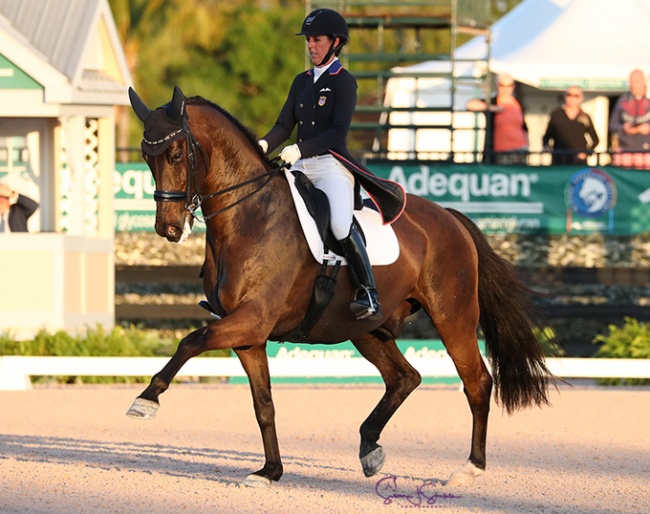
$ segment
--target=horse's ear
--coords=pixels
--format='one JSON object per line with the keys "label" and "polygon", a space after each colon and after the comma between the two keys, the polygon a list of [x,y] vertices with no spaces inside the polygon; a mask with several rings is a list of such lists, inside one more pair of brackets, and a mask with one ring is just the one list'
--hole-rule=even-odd
{"label": "horse's ear", "polygon": [[138,117],[142,122],[146,122],[150,115],[152,111],[148,108],[139,96],[132,87],[129,87],[128,93],[131,104],[134,111]]}
{"label": "horse's ear", "polygon": [[175,86],[171,103],[167,111],[167,115],[173,120],[178,122],[182,122],[185,116],[185,110],[186,100],[185,96],[179,87]]}

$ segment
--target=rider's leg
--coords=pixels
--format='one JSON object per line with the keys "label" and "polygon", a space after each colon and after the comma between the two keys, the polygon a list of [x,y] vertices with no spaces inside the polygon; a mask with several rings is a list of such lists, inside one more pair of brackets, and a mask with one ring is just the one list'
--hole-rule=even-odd
{"label": "rider's leg", "polygon": [[358,288],[354,299],[350,305],[351,310],[355,313],[357,319],[368,319],[373,320],[381,318],[382,314],[373,273],[362,237],[354,225],[353,225],[348,236],[340,241],[352,273],[355,277]]}
{"label": "rider's leg", "polygon": [[322,190],[328,198],[330,206],[330,222],[332,231],[336,239],[341,242],[358,289],[354,299],[350,306],[359,319],[367,318],[374,319],[381,317],[381,313],[373,274],[362,238],[359,233],[350,231],[354,207],[354,176],[339,161],[328,155],[302,161],[304,172],[316,187]]}

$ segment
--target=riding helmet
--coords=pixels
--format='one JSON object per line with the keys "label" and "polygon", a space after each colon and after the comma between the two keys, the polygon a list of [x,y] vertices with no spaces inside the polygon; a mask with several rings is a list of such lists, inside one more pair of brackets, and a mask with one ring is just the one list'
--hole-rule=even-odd
{"label": "riding helmet", "polygon": [[348,26],[344,18],[337,12],[333,10],[324,8],[320,8],[313,11],[306,17],[303,23],[301,31],[297,35],[330,35],[341,39],[341,46],[347,42],[349,38]]}

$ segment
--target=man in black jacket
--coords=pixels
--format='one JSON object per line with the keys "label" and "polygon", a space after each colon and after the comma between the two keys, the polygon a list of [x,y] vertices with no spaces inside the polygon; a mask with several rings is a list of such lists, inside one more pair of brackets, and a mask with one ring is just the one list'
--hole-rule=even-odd
{"label": "man in black jacket", "polygon": [[30,198],[13,191],[6,183],[0,183],[0,233],[19,232],[28,232],[27,221],[39,207],[38,203]]}

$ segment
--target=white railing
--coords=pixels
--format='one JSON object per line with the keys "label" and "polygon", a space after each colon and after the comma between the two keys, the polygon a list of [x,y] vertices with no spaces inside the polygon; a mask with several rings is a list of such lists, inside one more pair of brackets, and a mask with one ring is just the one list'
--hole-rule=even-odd
{"label": "white railing", "polygon": [[[159,371],[169,361],[168,357],[54,357],[4,356],[0,359],[0,390],[31,390],[30,376],[151,376]],[[564,378],[650,378],[650,359],[568,358],[548,358],[547,366],[554,375]],[[376,368],[363,358],[331,358],[313,359],[269,358],[271,377],[358,377],[379,376]],[[238,359],[233,358],[196,358],[188,361],[176,377],[244,377],[245,373]],[[423,377],[458,377],[457,372],[450,358],[446,356],[438,358],[414,358],[408,359]]]}

